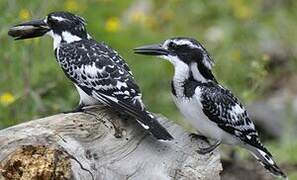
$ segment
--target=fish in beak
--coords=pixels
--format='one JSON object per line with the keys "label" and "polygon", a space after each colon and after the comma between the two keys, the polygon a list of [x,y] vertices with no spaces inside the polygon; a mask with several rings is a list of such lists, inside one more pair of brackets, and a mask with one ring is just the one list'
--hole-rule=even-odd
{"label": "fish in beak", "polygon": [[50,29],[50,28],[46,22],[42,19],[43,20],[35,20],[19,24],[14,26],[9,29],[8,35],[15,38],[15,40],[26,39],[30,38],[39,37],[47,33]]}

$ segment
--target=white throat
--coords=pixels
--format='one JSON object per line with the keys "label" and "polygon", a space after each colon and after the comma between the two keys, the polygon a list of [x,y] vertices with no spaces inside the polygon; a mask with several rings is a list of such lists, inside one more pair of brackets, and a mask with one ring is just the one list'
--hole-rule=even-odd
{"label": "white throat", "polygon": [[168,60],[174,65],[174,69],[173,84],[175,90],[176,96],[181,97],[185,96],[184,95],[184,86],[185,82],[190,76],[190,69],[188,65],[182,61],[177,58],[179,57],[173,56],[166,56],[166,59],[164,56],[163,58]]}
{"label": "white throat", "polygon": [[167,56],[161,56],[161,58],[165,59],[171,62],[174,66],[175,70],[173,80],[177,82],[182,82],[189,78],[189,72],[190,70],[188,65],[182,61],[176,56],[173,56],[169,55]]}
{"label": "white throat", "polygon": [[178,62],[175,66],[175,70],[173,79],[175,82],[179,82],[182,83],[189,78],[190,74],[190,70],[188,65],[182,62]]}
{"label": "white throat", "polygon": [[53,33],[53,31],[52,30],[47,33],[47,34],[52,37],[54,41],[53,40],[53,45],[54,49],[58,48],[60,45],[62,41],[67,43],[71,43],[73,42],[82,40],[83,39],[79,37],[70,33],[71,32],[63,31],[61,35]]}
{"label": "white throat", "polygon": [[191,63],[190,66],[193,78],[197,81],[204,82],[208,81],[204,78],[206,77],[203,77],[199,70],[196,61],[195,63]]}

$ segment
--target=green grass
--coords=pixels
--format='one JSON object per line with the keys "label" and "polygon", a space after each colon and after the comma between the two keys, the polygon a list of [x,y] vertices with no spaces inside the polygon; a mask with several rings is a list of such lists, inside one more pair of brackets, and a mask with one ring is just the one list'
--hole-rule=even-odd
{"label": "green grass", "polygon": [[[1,84],[0,93],[11,92],[17,97],[16,101],[8,106],[2,105],[0,117],[2,127],[32,118],[55,113],[72,107],[76,105],[78,97],[72,85],[65,77],[55,61],[52,49],[52,40],[48,37],[43,37],[38,39],[22,41],[14,41],[7,36],[8,28],[14,24],[23,21],[19,15],[22,10],[30,11],[30,18],[40,18],[52,11],[71,9],[87,19],[89,32],[99,41],[104,41],[119,51],[130,65],[143,92],[145,101],[153,111],[161,112],[175,118],[176,110],[171,101],[169,84],[173,71],[170,64],[155,58],[146,57],[133,54],[132,49],[140,45],[160,42],[170,37],[179,36],[189,36],[198,39],[206,46],[216,63],[215,72],[219,81],[231,89],[246,102],[250,102],[257,97],[261,97],[265,86],[263,82],[268,75],[265,65],[269,60],[269,56],[261,44],[269,40],[275,41],[288,47],[294,47],[297,37],[295,33],[297,29],[295,21],[297,16],[294,10],[297,3],[291,2],[267,6],[264,1],[259,0],[253,3],[226,1],[215,2],[211,1],[184,1],[180,0],[168,1],[152,1],[151,10],[143,15],[145,20],[132,22],[126,17],[127,10],[134,1],[115,1],[109,0],[77,1],[73,0],[63,1],[39,1],[0,1],[0,9],[3,14],[0,18],[2,27],[0,31],[1,47],[0,52],[2,59],[0,70],[1,74],[0,80]],[[106,32],[105,23],[110,16],[119,18],[121,28],[115,32]],[[295,54],[289,54],[289,58],[296,60]]]}
{"label": "green grass", "polygon": [[[241,1],[236,2],[230,1],[184,1],[180,0],[170,1],[152,1],[151,10],[143,15],[143,20],[130,22],[126,15],[128,9],[135,1],[115,1],[109,0],[77,1],[73,0],[63,1],[18,1],[0,1],[0,7],[2,14],[0,21],[2,27],[0,31],[1,47],[0,52],[2,59],[0,70],[1,74],[0,80],[1,84],[0,93],[11,92],[17,98],[15,102],[7,106],[0,104],[0,127],[5,127],[22,121],[63,111],[74,107],[77,103],[78,97],[72,85],[64,76],[55,61],[52,49],[52,40],[48,37],[23,41],[14,41],[6,35],[9,27],[21,21],[20,12],[25,10],[30,12],[30,18],[40,18],[52,11],[71,9],[76,13],[86,18],[88,22],[88,30],[97,40],[106,42],[120,52],[130,65],[143,92],[144,100],[152,111],[163,113],[174,119],[178,114],[171,100],[169,83],[173,72],[171,65],[158,59],[141,56],[133,54],[132,49],[140,45],[160,42],[170,37],[179,36],[189,36],[198,39],[205,45],[216,62],[215,72],[220,82],[230,88],[247,103],[260,96],[263,92],[263,82],[267,76],[267,72],[265,68],[265,52],[261,46],[262,42],[268,39],[272,39],[288,46],[294,45],[296,38],[294,33],[297,28],[295,23],[296,13],[294,9],[296,3],[271,7],[263,14],[264,2],[259,0],[252,4]],[[118,17],[122,28],[115,32],[106,32],[105,23],[109,17]]]}
{"label": "green grass", "polygon": [[[151,8],[147,12],[127,11],[136,0],[119,1],[115,0],[85,0],[81,1],[73,0],[54,0],[50,1],[40,0],[27,1],[23,0],[2,0],[0,4],[1,15],[0,20],[0,55],[1,59],[0,66],[0,96],[9,91],[15,97],[15,101],[7,105],[0,103],[0,129],[28,120],[69,110],[76,106],[78,102],[78,95],[70,81],[66,78],[56,63],[52,48],[52,40],[48,37],[43,37],[38,39],[22,41],[14,41],[6,35],[9,27],[24,20],[29,12],[29,19],[43,17],[52,11],[69,10],[82,16],[87,19],[89,32],[96,40],[105,42],[117,50],[126,60],[130,66],[143,93],[143,99],[151,111],[161,113],[174,120],[182,120],[171,99],[170,90],[170,83],[173,72],[173,68],[169,63],[156,58],[137,55],[133,54],[132,48],[142,45],[160,42],[170,37],[183,36],[189,36],[195,38],[204,44],[215,61],[216,65],[214,69],[217,78],[224,85],[232,90],[246,104],[264,96],[269,92],[269,79],[278,78],[279,73],[269,70],[266,65],[271,61],[271,51],[268,47],[277,45],[284,49],[287,57],[290,61],[285,73],[296,71],[296,56],[297,24],[297,2],[288,0],[270,2],[265,0],[247,1],[240,0],[236,1],[181,0],[147,1]],[[112,16],[119,19],[119,28],[114,32],[108,32],[105,27],[107,22]]]}

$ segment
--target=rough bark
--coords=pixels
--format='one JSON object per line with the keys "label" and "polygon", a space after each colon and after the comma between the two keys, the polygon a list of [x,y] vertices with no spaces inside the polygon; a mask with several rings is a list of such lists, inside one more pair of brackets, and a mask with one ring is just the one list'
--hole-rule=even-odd
{"label": "rough bark", "polygon": [[86,113],[60,114],[20,124],[0,131],[0,179],[81,179],[86,180],[91,179],[106,180],[131,179],[140,180],[194,179],[207,179],[211,180],[220,179],[219,174],[222,169],[218,150],[206,155],[200,155],[194,151],[198,148],[208,145],[199,139],[191,139],[185,131],[179,126],[170,122],[163,117],[160,117],[160,121],[172,134],[176,138],[172,141],[168,142],[160,142],[155,139],[132,120],[122,120],[116,115],[109,110],[101,108],[96,110],[90,110]]}

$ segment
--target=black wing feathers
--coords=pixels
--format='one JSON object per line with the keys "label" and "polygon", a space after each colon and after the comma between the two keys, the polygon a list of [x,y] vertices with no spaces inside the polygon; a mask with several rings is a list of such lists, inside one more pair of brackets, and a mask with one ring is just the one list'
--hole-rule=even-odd
{"label": "black wing feathers", "polygon": [[73,81],[77,85],[86,93],[102,102],[115,110],[127,113],[135,117],[143,127],[149,127],[147,128],[157,139],[169,140],[173,138],[157,121],[150,113],[146,111],[144,106],[142,103],[140,90],[135,81],[129,68],[123,59],[113,50],[106,45],[97,43],[92,40],[83,40],[67,44],[62,44],[58,52],[57,58],[61,66],[67,77]]}
{"label": "black wing feathers", "polygon": [[150,113],[144,110],[140,110],[137,106],[131,106],[131,104],[127,104],[126,102],[119,101],[115,102],[107,96],[103,94],[97,94],[97,97],[103,102],[110,107],[111,107],[117,110],[117,111],[124,112],[134,117],[138,121],[140,121],[140,123],[144,128],[148,130],[158,139],[166,140],[170,140],[173,139],[173,138],[161,124],[157,121],[155,116],[154,116]]}
{"label": "black wing feathers", "polygon": [[256,147],[268,153],[269,153],[259,141],[258,134],[253,123],[249,118],[245,109],[236,97],[228,90],[222,87],[215,83],[210,82],[208,83],[203,83],[198,86],[203,89],[201,96],[201,103],[203,107],[203,111],[208,118],[216,123],[220,128],[229,133],[236,136],[246,143]]}

